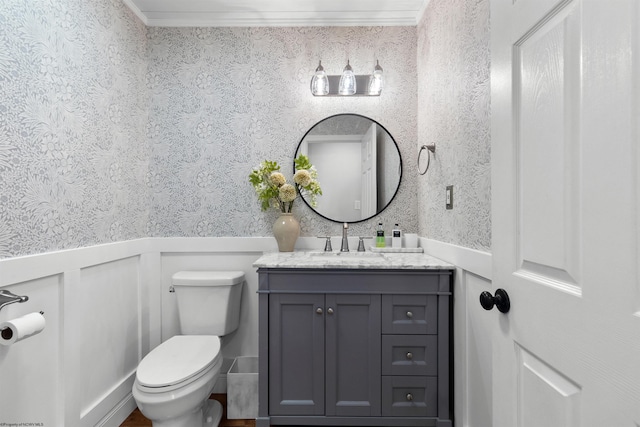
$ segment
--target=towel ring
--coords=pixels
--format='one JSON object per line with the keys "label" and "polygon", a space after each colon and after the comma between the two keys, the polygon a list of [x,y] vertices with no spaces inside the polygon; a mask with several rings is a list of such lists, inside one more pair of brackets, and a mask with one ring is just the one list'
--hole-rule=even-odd
{"label": "towel ring", "polygon": [[[432,154],[433,152],[435,156],[435,152],[436,148],[435,143],[428,143],[430,144],[422,145],[422,146],[419,151],[418,159],[417,163],[418,173],[421,175],[425,175],[428,170],[430,163],[431,152]],[[421,172],[420,163],[421,155],[425,149],[428,150],[427,156],[427,163],[426,167],[423,172],[422,170]]]}

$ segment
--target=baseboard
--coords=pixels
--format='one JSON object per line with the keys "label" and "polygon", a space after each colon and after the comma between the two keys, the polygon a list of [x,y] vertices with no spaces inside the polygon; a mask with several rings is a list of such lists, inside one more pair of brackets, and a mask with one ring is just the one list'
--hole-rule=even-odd
{"label": "baseboard", "polygon": [[97,422],[96,427],[119,427],[126,419],[137,407],[135,400],[133,397],[132,393],[128,393],[128,395],[115,407],[98,423]]}

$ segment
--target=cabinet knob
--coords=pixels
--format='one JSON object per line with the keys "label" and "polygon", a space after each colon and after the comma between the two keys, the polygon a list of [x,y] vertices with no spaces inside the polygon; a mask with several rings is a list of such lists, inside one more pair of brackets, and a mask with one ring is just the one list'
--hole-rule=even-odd
{"label": "cabinet knob", "polygon": [[322,314],[323,313],[323,309],[320,307],[319,306],[316,310],[317,315],[318,314]]}
{"label": "cabinet knob", "polygon": [[410,393],[409,392],[406,396],[406,400],[408,401],[412,401],[413,399],[413,395]]}
{"label": "cabinet knob", "polygon": [[412,360],[413,358],[413,354],[411,352],[407,352],[406,354],[406,358],[409,360]]}
{"label": "cabinet knob", "polygon": [[334,311],[331,307],[327,309],[327,313],[331,315],[332,313],[333,315]]}
{"label": "cabinet knob", "polygon": [[406,313],[406,317],[410,319],[413,317],[413,313],[411,311],[407,311]]}

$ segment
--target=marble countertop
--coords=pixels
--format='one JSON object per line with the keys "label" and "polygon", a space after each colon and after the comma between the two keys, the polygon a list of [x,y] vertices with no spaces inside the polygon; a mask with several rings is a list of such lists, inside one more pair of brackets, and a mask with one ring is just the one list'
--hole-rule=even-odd
{"label": "marble countertop", "polygon": [[252,264],[257,268],[302,268],[329,269],[333,268],[346,269],[403,269],[426,270],[453,270],[455,266],[439,259],[423,253],[397,253],[375,252],[347,252],[296,251],[292,252],[276,252],[266,253]]}

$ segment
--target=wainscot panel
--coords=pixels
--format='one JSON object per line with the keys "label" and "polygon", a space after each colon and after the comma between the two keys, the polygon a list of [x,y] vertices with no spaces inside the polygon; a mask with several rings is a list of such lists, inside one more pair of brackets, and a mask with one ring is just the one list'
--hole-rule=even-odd
{"label": "wainscot panel", "polygon": [[479,305],[479,294],[485,290],[492,290],[491,274],[492,266],[492,254],[429,239],[421,238],[420,245],[431,255],[453,264],[457,267],[454,276],[454,329],[453,333],[454,347],[454,408],[456,425],[471,427],[483,427],[492,425],[492,381],[491,371],[492,361],[491,328],[491,316]]}
{"label": "wainscot panel", "polygon": [[[168,307],[168,336],[177,330],[176,317],[172,315],[168,285],[173,271],[190,268],[234,269],[245,271],[247,281],[244,290],[240,329],[225,340],[223,355],[257,355],[257,322],[252,313],[257,313],[256,299],[257,277],[251,263],[265,251],[276,250],[275,239],[265,238],[150,238],[0,260],[0,288],[30,297],[27,302],[8,305],[0,313],[0,321],[9,320],[31,312],[45,311],[46,327],[41,333],[11,346],[0,346],[0,423],[38,423],[55,426],[118,426],[136,406],[131,391],[137,365],[144,356],[162,341],[163,305]],[[319,239],[300,239],[298,246],[320,244]]]}

